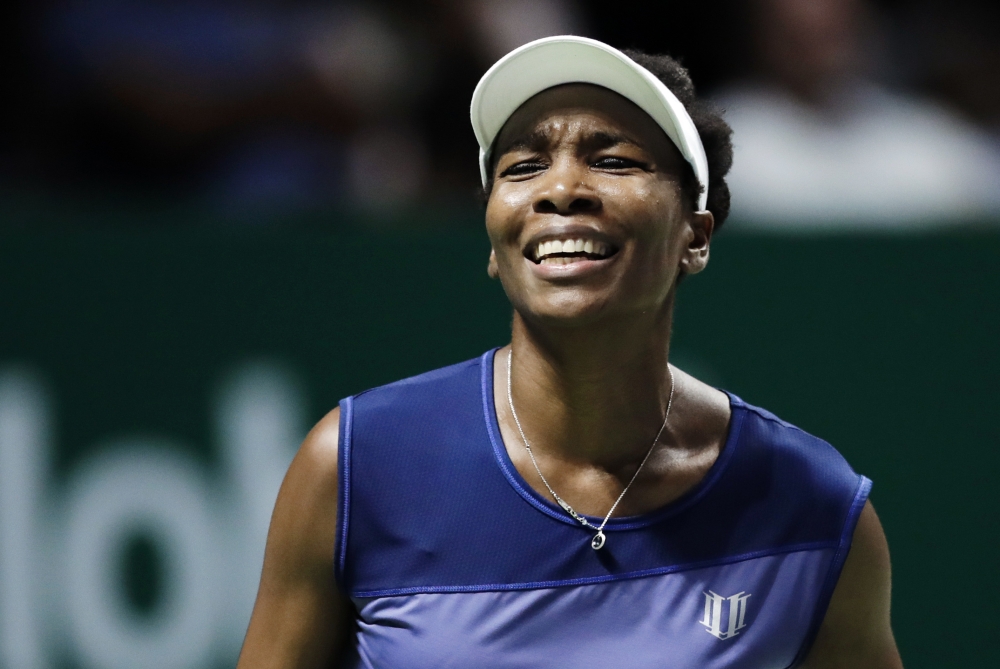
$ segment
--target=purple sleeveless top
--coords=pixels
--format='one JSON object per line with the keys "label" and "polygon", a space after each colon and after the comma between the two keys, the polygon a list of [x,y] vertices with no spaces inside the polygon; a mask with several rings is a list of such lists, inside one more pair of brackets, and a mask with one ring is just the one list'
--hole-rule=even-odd
{"label": "purple sleeveless top", "polygon": [[480,358],[361,393],[341,402],[339,518],[337,523],[336,574],[340,588],[355,602],[357,622],[346,667],[398,669],[588,667],[603,669],[726,668],[782,669],[801,662],[815,637],[849,549],[855,525],[871,487],[830,445],[731,395],[730,433],[716,463],[697,486],[672,504],[645,515],[610,519],[606,527],[607,545],[598,552],[590,547],[592,535],[552,502],[536,493],[516,472],[501,440],[493,400],[492,350]]}

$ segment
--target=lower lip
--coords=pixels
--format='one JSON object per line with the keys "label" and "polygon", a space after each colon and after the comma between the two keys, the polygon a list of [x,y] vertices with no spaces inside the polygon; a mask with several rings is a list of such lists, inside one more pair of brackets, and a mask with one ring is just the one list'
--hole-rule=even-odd
{"label": "lower lip", "polygon": [[536,277],[546,280],[563,280],[580,278],[601,271],[614,261],[618,254],[599,260],[582,259],[566,264],[548,264],[536,263],[525,258],[525,262],[529,264],[531,270]]}

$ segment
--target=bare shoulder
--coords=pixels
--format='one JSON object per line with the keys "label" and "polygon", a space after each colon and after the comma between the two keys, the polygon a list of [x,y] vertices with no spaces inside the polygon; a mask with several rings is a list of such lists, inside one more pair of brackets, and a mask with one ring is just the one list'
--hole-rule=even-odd
{"label": "bare shoulder", "polygon": [[290,547],[295,546],[298,551],[298,558],[322,566],[333,564],[334,539],[336,528],[338,489],[338,456],[340,407],[329,412],[307,435],[289,468],[281,488],[272,519],[270,534]]}
{"label": "bare shoulder", "polygon": [[671,411],[673,416],[677,417],[675,424],[680,427],[682,441],[694,447],[709,447],[719,451],[724,444],[731,416],[731,409],[728,396],[723,392],[672,366],[675,386],[675,404]]}
{"label": "bare shoulder", "polygon": [[258,595],[238,665],[238,669],[254,669],[266,667],[326,667],[340,653],[349,627],[348,604],[338,589],[334,577],[334,559],[338,490],[339,409],[334,409],[318,423],[305,439],[291,465],[282,484],[271,520]]}
{"label": "bare shoulder", "polygon": [[874,669],[899,669],[903,666],[892,634],[890,619],[891,587],[891,569],[888,545],[880,522],[872,505],[869,501],[863,509],[854,533],[852,545],[817,638],[803,666],[809,669],[834,669],[864,666]]}
{"label": "bare shoulder", "polygon": [[336,407],[322,418],[306,436],[289,470],[289,476],[301,477],[321,485],[324,490],[329,491],[329,486],[333,485],[334,499],[336,498],[339,445],[340,408]]}

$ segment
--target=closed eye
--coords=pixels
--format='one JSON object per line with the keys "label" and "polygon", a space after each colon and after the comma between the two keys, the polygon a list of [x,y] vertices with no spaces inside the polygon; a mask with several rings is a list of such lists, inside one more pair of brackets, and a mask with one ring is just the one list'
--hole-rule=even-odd
{"label": "closed eye", "polygon": [[515,176],[519,176],[531,174],[539,172],[545,169],[546,165],[538,161],[523,161],[512,165],[506,168],[500,175],[500,177]]}
{"label": "closed eye", "polygon": [[614,156],[607,156],[599,159],[593,163],[593,167],[600,169],[617,170],[629,169],[633,168],[648,169],[648,166],[642,162],[626,158]]}

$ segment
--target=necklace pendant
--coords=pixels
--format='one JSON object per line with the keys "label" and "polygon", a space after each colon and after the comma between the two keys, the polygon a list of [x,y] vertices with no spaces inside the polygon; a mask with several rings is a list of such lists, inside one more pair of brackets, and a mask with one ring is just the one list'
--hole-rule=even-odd
{"label": "necklace pendant", "polygon": [[605,544],[606,538],[602,530],[599,530],[592,540],[591,547],[595,550],[600,550]]}

